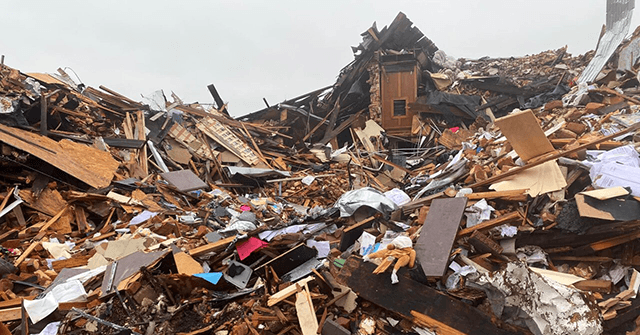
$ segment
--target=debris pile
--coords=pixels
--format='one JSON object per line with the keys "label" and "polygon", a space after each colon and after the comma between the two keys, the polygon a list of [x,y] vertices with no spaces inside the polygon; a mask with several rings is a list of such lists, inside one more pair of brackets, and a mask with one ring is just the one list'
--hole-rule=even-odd
{"label": "debris pile", "polygon": [[[157,91],[136,101],[104,86],[96,88],[75,81],[61,68],[56,74],[24,73],[3,64],[0,68],[0,324],[1,334],[484,334],[639,334],[640,202],[640,157],[637,150],[640,124],[638,66],[633,51],[640,40],[638,34],[614,45],[611,57],[597,69],[596,55],[607,54],[612,43],[601,43],[597,50],[574,58],[563,48],[521,58],[466,60],[447,56],[401,13],[388,27],[367,29],[353,61],[342,70],[335,84],[234,119],[213,84],[208,87],[216,104],[185,103],[176,95]],[[617,28],[606,31],[602,38],[615,41],[627,31],[633,0],[608,11]],[[584,81],[583,73],[597,71],[593,80]]]}

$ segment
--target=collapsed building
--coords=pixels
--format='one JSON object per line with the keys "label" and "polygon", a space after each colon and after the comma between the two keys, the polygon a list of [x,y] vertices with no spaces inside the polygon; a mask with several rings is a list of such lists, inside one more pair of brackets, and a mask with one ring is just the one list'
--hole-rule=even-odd
{"label": "collapsed building", "polygon": [[363,33],[352,62],[341,70],[334,84],[235,119],[231,118],[215,85],[208,86],[215,105],[185,103],[173,92],[169,100],[161,90],[135,101],[110,88],[75,82],[63,69],[55,73],[26,73],[0,64],[0,275],[0,333],[5,334],[534,334],[638,334],[640,250],[640,182],[640,158],[638,154],[638,30],[626,41],[634,1],[608,1],[606,26],[595,51],[574,57],[565,48],[517,58],[453,59],[426,37],[402,12],[382,30],[373,25]]}

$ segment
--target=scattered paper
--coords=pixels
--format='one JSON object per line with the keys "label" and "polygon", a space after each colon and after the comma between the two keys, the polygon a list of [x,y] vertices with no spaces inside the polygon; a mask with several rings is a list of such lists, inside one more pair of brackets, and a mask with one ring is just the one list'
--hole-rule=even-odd
{"label": "scattered paper", "polygon": [[318,252],[317,258],[325,258],[329,255],[330,249],[330,242],[328,241],[316,241],[312,239],[308,239],[306,244],[308,247],[315,248]]}
{"label": "scattered paper", "polygon": [[129,225],[137,225],[142,223],[156,216],[159,213],[148,211],[149,210],[144,210],[143,212],[137,215],[131,219]]}
{"label": "scattered paper", "polygon": [[393,201],[397,206],[401,206],[410,202],[411,198],[403,191],[397,188],[395,188],[391,190],[384,193],[385,196]]}
{"label": "scattered paper", "polygon": [[41,299],[27,300],[23,300],[24,307],[29,316],[31,322],[35,324],[45,318],[58,308],[59,305],[54,296],[51,292]]}
{"label": "scattered paper", "polygon": [[372,252],[375,245],[375,242],[376,238],[374,235],[370,234],[365,231],[366,232],[363,232],[360,238],[360,256],[364,256],[371,253]]}
{"label": "scattered paper", "polygon": [[315,179],[315,177],[310,175],[305,177],[300,181],[304,184],[308,186],[312,184]]}
{"label": "scattered paper", "polygon": [[56,322],[51,322],[39,333],[35,335],[56,335],[60,326],[60,322],[58,321]]}
{"label": "scattered paper", "polygon": [[466,226],[467,228],[472,227],[482,222],[490,219],[491,214],[495,209],[487,203],[486,199],[482,199],[466,209],[465,214],[467,218]]}

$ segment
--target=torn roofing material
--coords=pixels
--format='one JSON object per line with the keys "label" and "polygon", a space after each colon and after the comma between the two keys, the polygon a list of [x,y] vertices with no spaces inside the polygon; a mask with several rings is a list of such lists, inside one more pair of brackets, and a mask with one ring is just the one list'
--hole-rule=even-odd
{"label": "torn roofing material", "polygon": [[635,6],[635,0],[607,0],[606,31],[599,41],[596,53],[590,63],[584,70],[578,80],[578,83],[583,83],[592,82],[596,77],[628,33],[631,21],[633,10]]}

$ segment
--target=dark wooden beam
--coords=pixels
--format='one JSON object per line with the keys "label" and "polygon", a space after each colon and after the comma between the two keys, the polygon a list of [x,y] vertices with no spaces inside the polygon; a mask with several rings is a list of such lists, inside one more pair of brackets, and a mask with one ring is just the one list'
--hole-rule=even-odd
{"label": "dark wooden beam", "polygon": [[223,101],[220,96],[217,90],[213,84],[211,84],[207,86],[216,104],[218,109],[222,108],[222,112],[228,115],[229,115],[228,111],[224,105]]}

